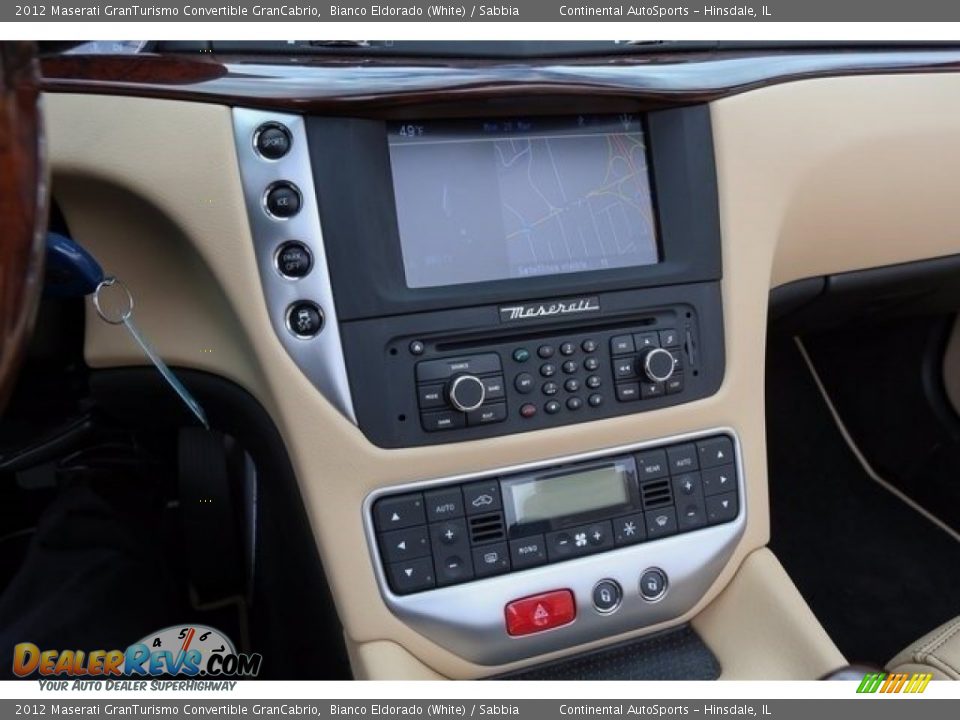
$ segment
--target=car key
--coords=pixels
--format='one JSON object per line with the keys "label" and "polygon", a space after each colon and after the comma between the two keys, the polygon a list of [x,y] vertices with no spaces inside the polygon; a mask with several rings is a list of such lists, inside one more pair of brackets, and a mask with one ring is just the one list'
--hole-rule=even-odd
{"label": "car key", "polygon": [[[210,428],[205,412],[197,401],[146,340],[133,321],[133,313],[134,303],[132,295],[126,285],[115,277],[111,276],[104,278],[98,285],[93,294],[93,303],[101,319],[112,325],[123,325],[164,378],[206,429]],[[107,295],[110,288],[115,288],[113,303],[109,302]],[[118,296],[117,291],[123,291]]]}

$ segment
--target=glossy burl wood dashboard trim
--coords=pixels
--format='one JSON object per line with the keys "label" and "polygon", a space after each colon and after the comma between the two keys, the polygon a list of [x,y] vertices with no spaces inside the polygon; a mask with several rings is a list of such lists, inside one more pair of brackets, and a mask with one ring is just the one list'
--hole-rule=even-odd
{"label": "glossy burl wood dashboard trim", "polygon": [[509,112],[512,105],[536,104],[538,111],[551,112],[557,107],[575,111],[577,101],[589,102],[592,109],[630,110],[709,101],[759,87],[802,79],[849,75],[960,72],[960,48],[956,49],[868,51],[774,51],[646,54],[626,57],[485,61],[396,58],[287,56],[143,55],[131,56],[61,55],[43,61],[43,89],[47,91],[126,95],[200,101],[327,114],[361,113],[381,117],[402,117],[408,113],[452,115]]}
{"label": "glossy burl wood dashboard trim", "polygon": [[32,327],[41,288],[43,240],[42,229],[46,220],[46,177],[44,173],[35,45],[27,42],[2,42],[0,46],[0,410],[12,386],[14,376]]}

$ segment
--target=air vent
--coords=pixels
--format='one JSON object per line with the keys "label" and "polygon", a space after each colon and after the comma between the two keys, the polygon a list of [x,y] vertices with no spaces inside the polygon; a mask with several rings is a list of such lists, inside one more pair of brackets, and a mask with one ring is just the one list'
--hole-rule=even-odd
{"label": "air vent", "polygon": [[644,509],[652,509],[661,507],[672,504],[672,493],[669,479],[662,479],[644,483],[641,488]]}
{"label": "air vent", "polygon": [[490,513],[471,517],[469,521],[471,540],[473,544],[488,543],[505,539],[504,521],[502,513]]}

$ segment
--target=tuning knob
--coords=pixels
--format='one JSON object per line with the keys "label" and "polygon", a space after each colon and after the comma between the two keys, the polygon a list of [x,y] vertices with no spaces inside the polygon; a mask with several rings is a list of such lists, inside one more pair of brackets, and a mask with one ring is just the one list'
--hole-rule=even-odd
{"label": "tuning knob", "polygon": [[450,404],[459,411],[468,412],[475,410],[481,406],[485,398],[485,387],[482,381],[474,375],[463,374],[453,378],[448,385],[447,392],[447,398]]}
{"label": "tuning knob", "polygon": [[644,372],[648,379],[654,382],[664,382],[670,379],[674,371],[674,358],[670,352],[661,348],[656,348],[647,352],[643,357],[642,366]]}

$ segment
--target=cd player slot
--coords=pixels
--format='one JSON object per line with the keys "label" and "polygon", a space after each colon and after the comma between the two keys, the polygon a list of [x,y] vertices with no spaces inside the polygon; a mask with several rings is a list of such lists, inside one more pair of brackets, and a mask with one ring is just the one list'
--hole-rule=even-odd
{"label": "cd player slot", "polygon": [[528,329],[518,328],[516,332],[503,333],[493,336],[487,335],[470,340],[440,341],[436,342],[435,347],[438,352],[457,352],[502,343],[508,343],[520,339],[531,342],[553,338],[560,332],[583,331],[586,327],[592,332],[603,332],[613,330],[629,330],[633,332],[633,328],[651,326],[657,324],[657,317],[652,316],[621,320],[614,323],[592,323],[586,326],[568,324],[555,326],[536,332],[532,332]]}

